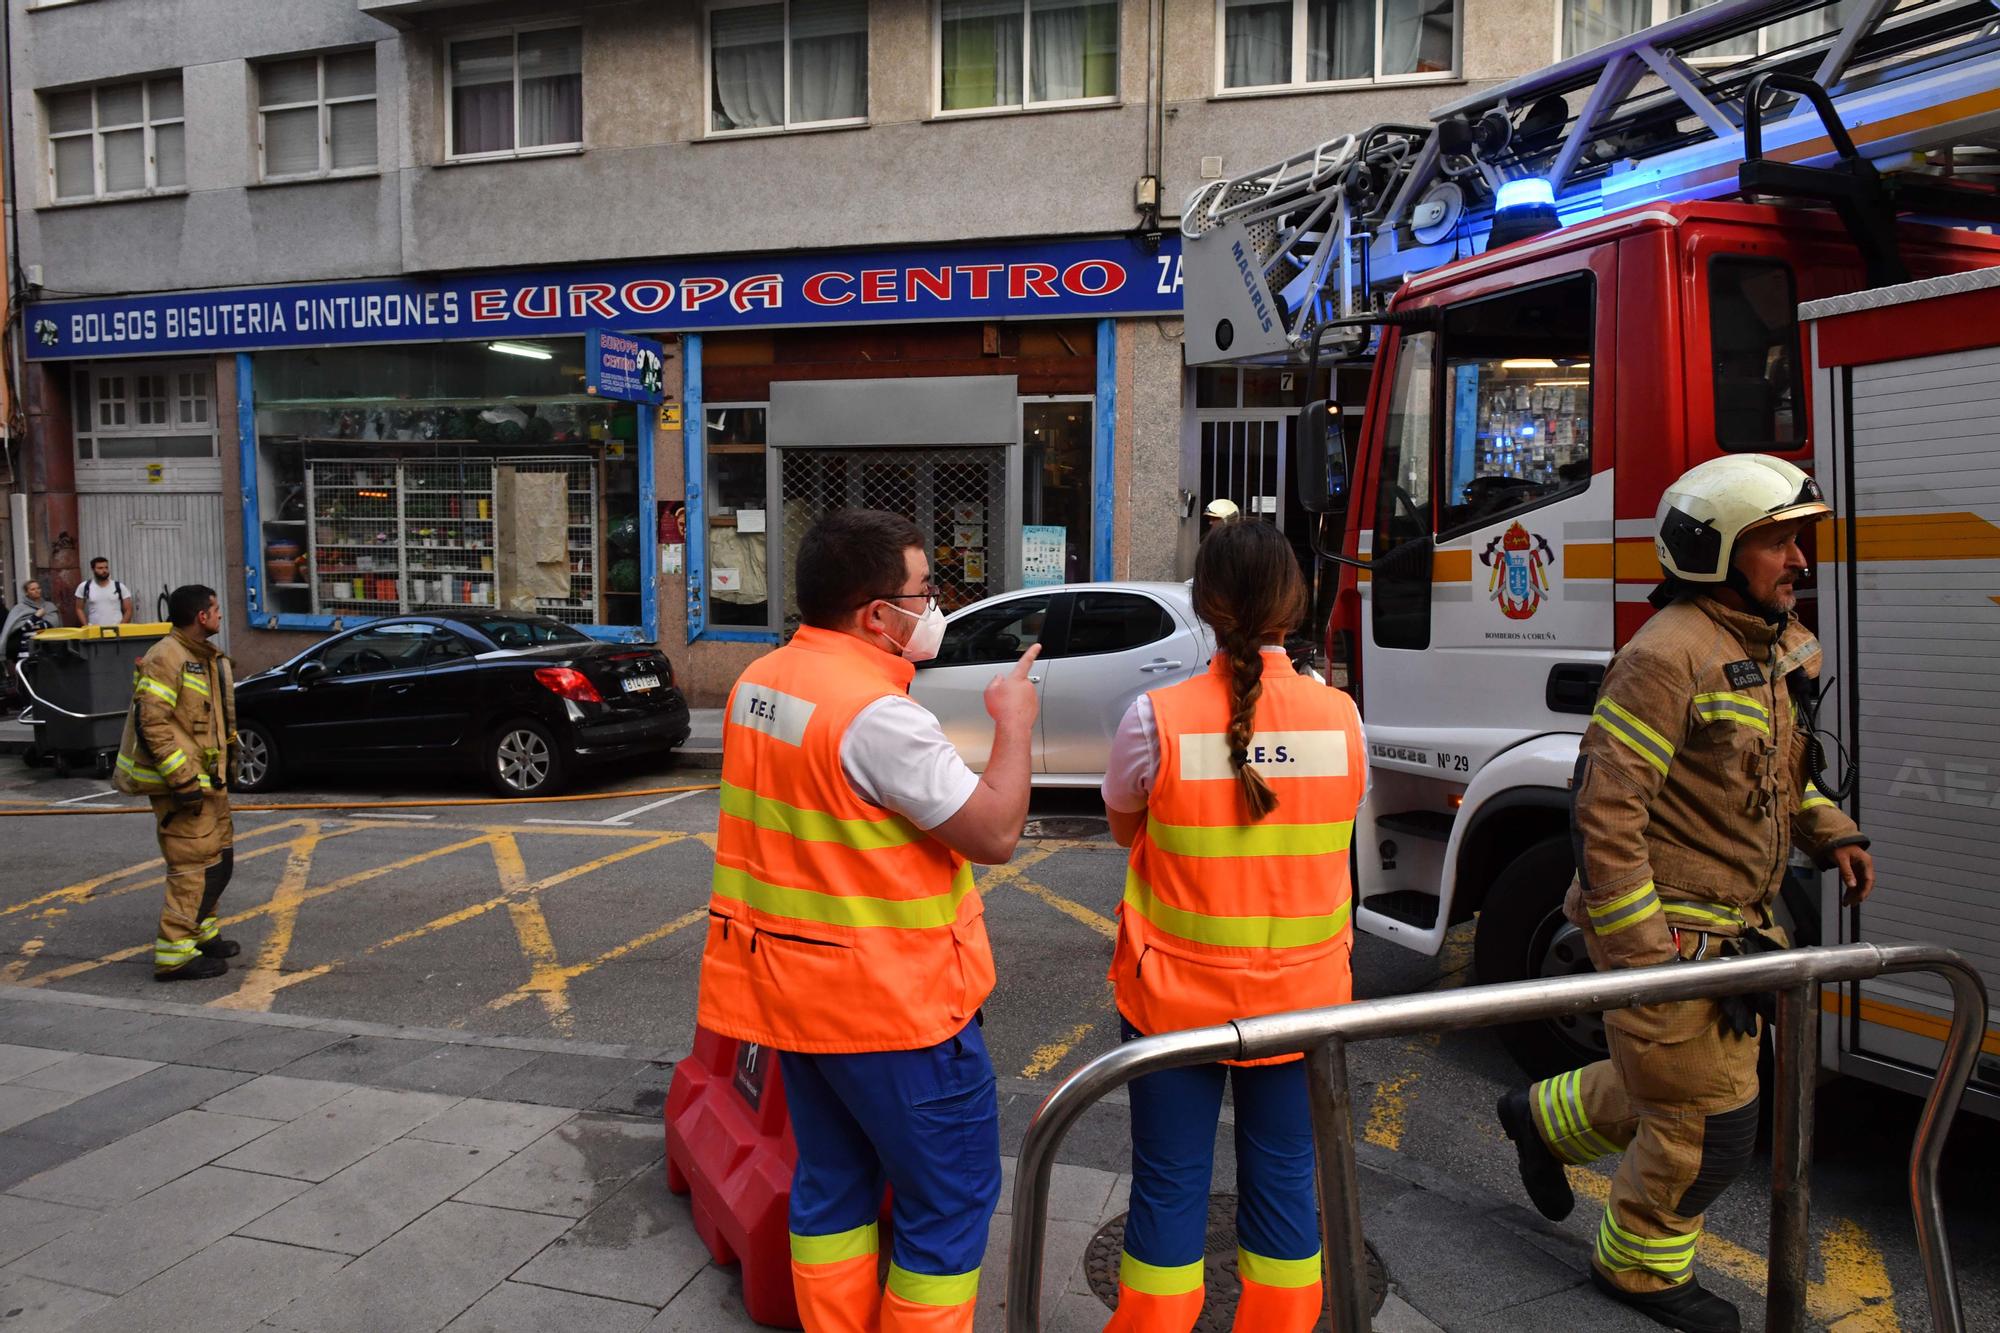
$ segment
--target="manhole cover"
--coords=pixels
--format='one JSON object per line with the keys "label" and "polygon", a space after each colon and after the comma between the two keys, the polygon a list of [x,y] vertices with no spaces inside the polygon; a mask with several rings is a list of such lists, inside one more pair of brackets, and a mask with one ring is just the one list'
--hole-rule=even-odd
{"label": "manhole cover", "polygon": [[[1234,1194],[1215,1193],[1210,1196],[1205,1255],[1206,1296],[1200,1317],[1194,1327],[1197,1333],[1230,1333],[1239,1292],[1237,1276],[1237,1244],[1235,1221],[1238,1199]],[[1092,1290],[1109,1309],[1116,1306],[1125,1214],[1112,1219],[1094,1236],[1087,1249],[1084,1267]],[[1387,1284],[1386,1271],[1372,1245],[1366,1245],[1370,1314],[1380,1312],[1386,1299]],[[1332,1330],[1331,1315],[1324,1310],[1316,1328]]]}
{"label": "manhole cover", "polygon": [[1083,816],[1057,816],[1031,819],[1024,825],[1023,836],[1029,838],[1078,839],[1102,835],[1108,833],[1108,821],[1102,818]]}

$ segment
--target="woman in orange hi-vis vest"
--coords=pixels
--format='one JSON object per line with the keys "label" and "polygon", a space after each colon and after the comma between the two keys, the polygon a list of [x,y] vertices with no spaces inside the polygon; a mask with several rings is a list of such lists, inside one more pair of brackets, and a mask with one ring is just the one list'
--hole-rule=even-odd
{"label": "woman in orange hi-vis vest", "polygon": [[[1103,791],[1114,834],[1131,852],[1111,979],[1126,1039],[1351,999],[1349,841],[1367,775],[1359,715],[1348,695],[1295,673],[1281,645],[1306,609],[1303,582],[1288,542],[1267,522],[1240,522],[1213,529],[1199,548],[1194,585],[1196,612],[1214,629],[1220,649],[1206,674],[1135,700],[1115,738]],[[1313,1148],[1303,1063],[1292,1056],[1147,1074],[1131,1084],[1133,1179],[1112,1333],[1188,1333],[1200,1314],[1213,1141],[1226,1079],[1234,1079],[1240,1294],[1234,1328],[1259,1333],[1304,1333],[1317,1321],[1322,1299]]]}

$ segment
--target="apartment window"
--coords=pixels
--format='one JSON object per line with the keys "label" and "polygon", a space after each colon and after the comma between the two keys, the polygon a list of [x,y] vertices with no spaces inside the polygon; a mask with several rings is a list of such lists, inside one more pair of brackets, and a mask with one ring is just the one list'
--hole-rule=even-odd
{"label": "apartment window", "polygon": [[371,50],[273,61],[257,67],[261,174],[264,180],[295,179],[374,169],[378,163],[375,52]]}
{"label": "apartment window", "polygon": [[209,368],[186,363],[159,365],[123,363],[114,370],[78,369],[74,379],[74,428],[77,458],[88,464],[120,464],[171,459],[208,459],[216,457],[216,429],[212,411],[213,385]]}
{"label": "apartment window", "polygon": [[938,12],[939,67],[941,72],[940,109],[945,112],[1108,101],[1117,97],[1119,20],[1116,0],[940,0]]}
{"label": "apartment window", "polygon": [[178,73],[166,77],[130,81],[45,95],[51,192],[56,201],[120,197],[186,187],[186,166],[181,77]]}
{"label": "apartment window", "polygon": [[1219,0],[1221,27],[1219,86],[1230,91],[1447,76],[1455,72],[1460,21],[1457,0]]}
{"label": "apartment window", "polygon": [[[1561,0],[1561,54],[1566,57],[1630,36],[1650,26],[1706,7],[1719,0]],[[1837,0],[1818,9],[1790,17],[1738,37],[1679,52],[1689,60],[1723,59],[1774,52],[1831,32],[1838,26],[1846,0]]]}
{"label": "apartment window", "polygon": [[449,105],[447,156],[458,158],[509,155],[582,146],[581,28],[564,27],[521,30],[451,42],[448,59]]}
{"label": "apartment window", "polygon": [[868,25],[866,0],[789,0],[785,3],[730,4],[709,11],[710,133],[725,133],[861,121],[867,114]]}

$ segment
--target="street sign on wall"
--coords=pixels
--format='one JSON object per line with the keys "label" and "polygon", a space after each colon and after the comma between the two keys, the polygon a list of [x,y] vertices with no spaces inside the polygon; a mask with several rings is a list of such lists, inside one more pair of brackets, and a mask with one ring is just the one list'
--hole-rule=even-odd
{"label": "street sign on wall", "polygon": [[656,404],[664,399],[664,362],[662,345],[655,341],[593,328],[586,333],[585,361],[587,392],[593,395],[623,401]]}

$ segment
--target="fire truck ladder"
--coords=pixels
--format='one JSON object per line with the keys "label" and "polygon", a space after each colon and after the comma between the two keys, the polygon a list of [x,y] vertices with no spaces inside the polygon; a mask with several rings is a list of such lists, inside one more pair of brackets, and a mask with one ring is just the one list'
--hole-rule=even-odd
{"label": "fire truck ladder", "polygon": [[1426,126],[1382,124],[1193,192],[1183,210],[1190,362],[1304,356],[1323,325],[1368,314],[1406,276],[1475,252],[1485,243],[1504,191],[1553,206],[1558,220],[1574,224],[1633,204],[1757,193],[1800,195],[1835,203],[1858,193],[1785,168],[1832,168],[1854,178],[1885,172],[1892,209],[1954,216],[2000,219],[1992,179],[2000,173],[2000,0],[1724,0],[1439,108]]}

